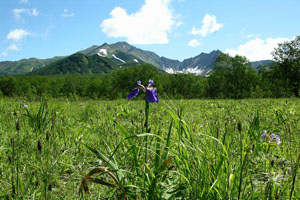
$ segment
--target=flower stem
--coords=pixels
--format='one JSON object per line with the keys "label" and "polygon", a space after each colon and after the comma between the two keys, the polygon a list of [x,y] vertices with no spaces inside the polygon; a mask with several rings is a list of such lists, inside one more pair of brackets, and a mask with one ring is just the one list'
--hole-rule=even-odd
{"label": "flower stem", "polygon": [[145,102],[145,122],[144,126],[146,130],[147,133],[149,131],[148,126],[149,111],[149,103],[146,99]]}
{"label": "flower stem", "polygon": [[[148,103],[147,99],[145,99],[145,122],[144,126],[146,130],[146,133],[150,132],[149,131],[148,125],[149,111],[149,101]],[[145,138],[145,163],[147,163],[147,153],[148,149],[147,136]]]}

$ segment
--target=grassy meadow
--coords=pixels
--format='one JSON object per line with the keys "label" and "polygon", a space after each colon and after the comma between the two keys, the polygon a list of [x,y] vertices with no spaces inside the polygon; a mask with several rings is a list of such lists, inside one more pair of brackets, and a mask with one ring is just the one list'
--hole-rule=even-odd
{"label": "grassy meadow", "polygon": [[[0,99],[0,199],[300,199],[300,99],[214,100],[166,100],[150,104],[148,124],[145,128],[145,102],[140,100],[92,101],[69,101],[55,100],[27,102],[22,99]],[[268,132],[263,139],[264,130]]]}

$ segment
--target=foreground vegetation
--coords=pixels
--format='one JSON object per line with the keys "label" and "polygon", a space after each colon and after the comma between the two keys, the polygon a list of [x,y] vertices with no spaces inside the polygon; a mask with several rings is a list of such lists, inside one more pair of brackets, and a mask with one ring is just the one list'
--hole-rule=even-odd
{"label": "foreground vegetation", "polygon": [[[299,162],[300,158],[300,105],[298,99],[230,100],[187,100],[179,101],[161,100],[159,104],[150,104],[150,110],[148,128],[144,126],[145,118],[144,101],[82,101],[68,102],[56,100],[29,102],[12,99],[0,99],[0,198],[13,199],[76,199],[80,197],[84,199],[300,199],[300,191]],[[279,137],[282,143],[272,137],[271,133]],[[269,132],[262,141],[264,131]]]}

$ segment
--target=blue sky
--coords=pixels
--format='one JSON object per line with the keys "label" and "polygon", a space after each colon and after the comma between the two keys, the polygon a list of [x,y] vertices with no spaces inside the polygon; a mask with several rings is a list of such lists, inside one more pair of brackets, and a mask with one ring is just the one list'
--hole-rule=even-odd
{"label": "blue sky", "polygon": [[39,58],[50,58],[56,56],[69,55],[93,45],[100,45],[104,43],[114,43],[120,41],[125,41],[141,49],[153,51],[159,55],[174,59],[182,60],[196,55],[218,49],[231,55],[239,54],[245,56],[251,61],[271,58],[271,52],[277,44],[289,40],[300,34],[300,28],[299,24],[300,18],[300,0],[213,0],[209,1],[199,0],[63,0],[0,0],[0,7],[0,61],[11,60],[17,60],[34,57]]}

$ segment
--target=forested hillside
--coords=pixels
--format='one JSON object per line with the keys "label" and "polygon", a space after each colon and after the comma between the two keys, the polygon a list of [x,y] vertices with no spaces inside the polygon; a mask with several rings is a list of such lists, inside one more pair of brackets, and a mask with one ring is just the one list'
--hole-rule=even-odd
{"label": "forested hillside", "polygon": [[[246,98],[293,97],[291,96],[299,97],[300,81],[300,35],[292,41],[281,44],[274,51],[274,60],[276,61],[263,66],[258,66],[256,70],[251,63],[244,57],[238,56],[232,57],[227,54],[221,53],[214,64],[213,70],[209,76],[197,76],[190,74],[168,74],[149,64],[141,64],[135,63],[136,66],[126,67],[118,70],[112,71],[113,68],[118,68],[118,65],[108,62],[111,61],[96,55],[87,57],[83,54],[75,54],[64,59],[64,62],[58,61],[39,71],[46,74],[54,74],[54,76],[8,76],[0,77],[0,96],[16,97],[15,96],[34,98],[37,96],[58,97],[77,97],[99,99],[110,99],[125,98],[130,91],[137,86],[136,81],[141,80],[144,84],[150,79],[154,80],[160,96],[164,98],[204,98],[239,99]],[[56,74],[70,74],[61,76]],[[103,74],[111,70],[111,73]],[[99,65],[104,66],[99,69]]]}

